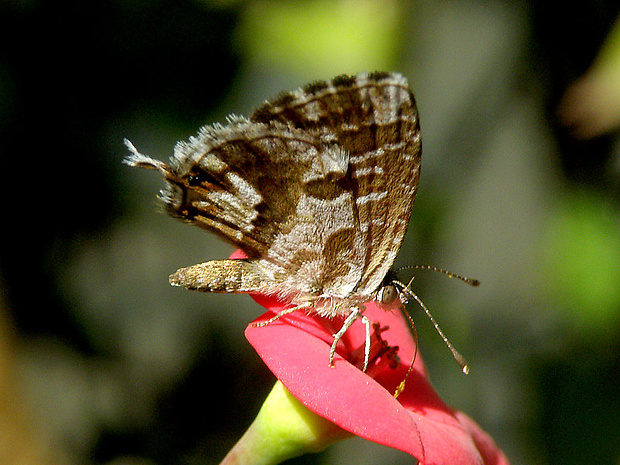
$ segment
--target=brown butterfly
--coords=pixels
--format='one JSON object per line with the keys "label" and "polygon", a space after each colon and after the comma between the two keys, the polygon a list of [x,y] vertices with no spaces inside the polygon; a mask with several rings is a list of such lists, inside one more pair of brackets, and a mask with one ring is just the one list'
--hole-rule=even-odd
{"label": "brown butterfly", "polygon": [[141,154],[126,140],[132,154],[125,160],[129,165],[159,170],[165,177],[166,187],[160,195],[171,215],[214,232],[245,252],[249,259],[210,261],[178,270],[169,278],[172,284],[207,292],[258,293],[277,296],[292,304],[292,308],[270,320],[300,309],[328,317],[345,316],[345,324],[335,336],[330,353],[330,364],[339,339],[357,318],[362,318],[370,335],[370,323],[363,315],[364,303],[373,300],[386,309],[400,308],[412,294],[405,286],[386,278],[399,250],[407,228],[420,174],[421,142],[418,114],[414,98],[404,77],[395,73],[376,72],[345,76],[313,83],[264,103],[249,119],[231,116],[226,125],[205,126],[187,142],[178,142],[170,165]]}

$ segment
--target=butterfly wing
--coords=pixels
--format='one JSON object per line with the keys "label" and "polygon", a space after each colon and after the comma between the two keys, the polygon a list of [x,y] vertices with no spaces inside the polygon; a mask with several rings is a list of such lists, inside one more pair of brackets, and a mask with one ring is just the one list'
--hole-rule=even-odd
{"label": "butterfly wing", "polygon": [[421,143],[418,114],[415,100],[404,77],[395,73],[362,73],[353,77],[341,76],[328,81],[316,82],[267,102],[254,113],[251,120],[262,123],[282,122],[306,131],[324,131],[333,135],[336,143],[349,154],[350,171],[347,175],[354,198],[355,220],[364,241],[363,273],[352,291],[366,297],[377,290],[395,259],[407,229],[420,173]]}
{"label": "butterfly wing", "polygon": [[375,73],[318,82],[281,96],[258,109],[251,119],[231,118],[226,126],[217,125],[204,128],[187,143],[178,143],[170,166],[140,154],[129,144],[133,154],[128,161],[131,165],[157,169],[164,173],[168,185],[161,195],[170,214],[218,234],[256,260],[253,273],[261,278],[255,290],[267,293],[276,292],[300,301],[346,299],[354,295],[360,299],[370,298],[377,289],[395,258],[406,230],[419,175],[420,149],[419,127],[415,103],[404,78],[397,74]]}

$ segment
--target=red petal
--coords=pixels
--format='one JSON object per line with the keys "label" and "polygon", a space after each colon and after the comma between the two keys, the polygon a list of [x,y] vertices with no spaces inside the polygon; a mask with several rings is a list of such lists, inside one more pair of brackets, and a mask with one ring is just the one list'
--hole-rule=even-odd
{"label": "red petal", "polygon": [[[381,336],[392,346],[398,345],[402,364],[397,370],[385,369],[373,379],[336,354],[334,369],[328,366],[329,350],[333,338],[332,334],[342,321],[327,320],[297,312],[282,318],[264,327],[248,326],[246,336],[266,364],[287,389],[308,408],[348,431],[363,438],[410,453],[426,465],[502,464],[507,463],[490,438],[462,413],[454,412],[444,404],[428,382],[421,359],[418,354],[414,370],[407,381],[406,389],[397,400],[391,395],[404,377],[415,348],[405,320],[401,315],[388,313],[369,303],[364,314],[373,321],[380,321],[382,326],[390,326]],[[354,347],[363,344],[365,328],[359,320],[347,333],[345,344]],[[274,315],[269,312],[255,321],[263,321]]]}
{"label": "red petal", "polygon": [[[503,465],[509,463],[489,436],[464,414],[450,409],[439,397],[430,384],[421,357],[417,355],[413,371],[409,377],[404,391],[397,400],[392,394],[403,379],[416,350],[407,320],[398,312],[387,312],[370,303],[366,305],[365,315],[373,322],[390,327],[380,335],[391,346],[398,346],[402,365],[395,369],[387,368],[373,375],[374,379],[348,362],[342,355],[363,345],[365,340],[365,327],[359,320],[350,328],[342,339],[335,357],[334,368],[329,366],[329,353],[334,334],[342,324],[342,318],[326,319],[299,311],[283,317],[263,327],[248,326],[244,334],[269,368],[291,393],[309,409],[355,435],[409,453],[426,465],[468,465],[472,464]],[[271,310],[254,321],[265,321],[288,306],[277,299],[254,294],[255,301]],[[242,258],[235,253],[231,258]]]}

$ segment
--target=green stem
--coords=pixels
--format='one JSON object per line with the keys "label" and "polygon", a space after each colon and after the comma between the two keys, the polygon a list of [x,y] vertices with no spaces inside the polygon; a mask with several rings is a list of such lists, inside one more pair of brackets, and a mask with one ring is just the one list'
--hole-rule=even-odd
{"label": "green stem", "polygon": [[251,426],[219,465],[274,465],[286,460],[308,453],[315,453],[323,450],[332,443],[353,436],[328,420],[312,412],[291,395],[281,383],[277,381]]}

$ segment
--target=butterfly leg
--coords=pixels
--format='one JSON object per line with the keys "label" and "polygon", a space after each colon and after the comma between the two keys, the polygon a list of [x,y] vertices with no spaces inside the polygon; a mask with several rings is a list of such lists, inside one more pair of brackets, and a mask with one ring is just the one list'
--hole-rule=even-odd
{"label": "butterfly leg", "polygon": [[362,315],[359,308],[353,308],[352,311],[345,320],[341,328],[334,336],[334,340],[330,349],[330,353],[329,366],[333,367],[333,363],[336,349],[338,343],[342,337],[355,321],[355,320],[360,317],[365,326],[366,330],[363,371],[365,372],[368,366],[370,354],[371,340],[370,320],[366,316]]}
{"label": "butterfly leg", "polygon": [[365,349],[364,354],[364,359],[363,372],[365,372],[367,368],[369,363],[371,343],[371,332],[370,328],[371,328],[370,320],[366,316],[362,315],[361,319],[365,326],[366,332]]}
{"label": "butterfly leg", "polygon": [[307,308],[312,305],[309,303],[305,303],[300,305],[284,310],[280,312],[273,317],[265,321],[256,323],[252,323],[252,327],[262,327],[272,323],[277,320],[286,315],[290,314],[299,310]]}

